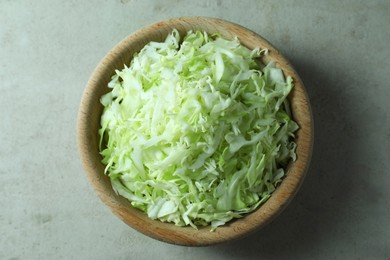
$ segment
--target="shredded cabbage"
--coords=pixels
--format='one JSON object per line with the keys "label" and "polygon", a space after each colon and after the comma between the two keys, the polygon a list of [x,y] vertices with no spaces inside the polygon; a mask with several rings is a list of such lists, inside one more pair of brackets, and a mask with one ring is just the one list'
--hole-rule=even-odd
{"label": "shredded cabbage", "polygon": [[285,168],[289,161],[296,159],[294,137],[298,126],[291,118],[287,97],[293,86],[291,77],[284,78],[283,72],[271,62],[265,66],[258,62],[260,55],[266,55],[267,50],[249,49],[241,45],[238,39],[232,41],[202,32],[190,32],[181,40],[178,31],[174,30],[163,42],[149,42],[122,71],[117,70],[108,86],[113,90],[100,98],[104,109],[101,119],[100,148],[106,174],[110,177],[114,191],[130,201],[133,206],[145,212],[151,218],[182,226],[189,225],[193,227],[211,225],[211,230],[254,210],[267,200],[285,175]]}

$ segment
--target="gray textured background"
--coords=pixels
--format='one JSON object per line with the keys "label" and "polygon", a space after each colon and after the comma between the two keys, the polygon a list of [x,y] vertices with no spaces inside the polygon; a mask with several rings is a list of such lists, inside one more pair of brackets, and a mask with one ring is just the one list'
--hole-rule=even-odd
{"label": "gray textured background", "polygon": [[[151,1],[120,0],[102,1],[44,1],[0,0],[0,241],[0,259],[252,259],[259,257],[263,259],[390,259],[390,141],[390,85],[390,1],[305,1],[301,0],[265,1],[206,1]],[[187,15],[199,15],[223,18],[240,24],[264,36],[285,54],[300,73],[310,95],[315,121],[315,147],[311,166],[306,180],[296,198],[282,215],[264,229],[242,240],[207,248],[188,248],[166,244],[149,238],[131,229],[114,216],[99,200],[87,181],[80,163],[76,143],[76,116],[83,89],[93,69],[106,52],[124,37],[141,27],[163,19]]]}

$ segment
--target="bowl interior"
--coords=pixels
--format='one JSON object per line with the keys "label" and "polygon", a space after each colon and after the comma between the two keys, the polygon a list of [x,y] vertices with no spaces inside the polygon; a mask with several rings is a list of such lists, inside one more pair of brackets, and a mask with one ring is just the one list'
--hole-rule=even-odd
{"label": "bowl interior", "polygon": [[[131,227],[153,238],[170,243],[191,246],[210,245],[238,238],[248,234],[264,226],[282,211],[298,190],[308,167],[311,155],[313,136],[312,115],[307,95],[299,76],[285,58],[267,41],[253,32],[238,25],[219,19],[200,17],[182,17],[156,23],[143,28],[127,37],[111,50],[98,65],[87,84],[81,102],[78,120],[78,141],[81,158],[89,180],[103,202],[119,217]],[[294,87],[289,97],[294,120],[301,126],[296,135],[297,151],[297,160],[289,165],[287,175],[268,201],[255,211],[218,228],[215,232],[210,232],[210,227],[203,227],[196,230],[191,227],[178,227],[173,224],[149,219],[146,214],[132,207],[128,201],[122,197],[115,194],[108,177],[104,175],[104,166],[101,162],[98,145],[99,140],[98,133],[100,126],[100,118],[103,108],[99,101],[100,97],[109,91],[107,85],[116,69],[122,69],[125,64],[129,64],[134,53],[140,51],[149,41],[162,41],[173,29],[177,29],[183,37],[188,30],[199,30],[211,33],[218,33],[227,40],[237,36],[241,43],[251,49],[256,47],[267,48],[269,52],[262,62],[268,63],[271,59],[283,70],[286,75],[290,75],[294,81]]]}

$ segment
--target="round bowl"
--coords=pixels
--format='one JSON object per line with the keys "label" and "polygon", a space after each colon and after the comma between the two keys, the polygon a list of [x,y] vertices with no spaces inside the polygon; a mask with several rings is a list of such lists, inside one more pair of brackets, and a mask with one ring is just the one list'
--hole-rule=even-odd
{"label": "round bowl", "polygon": [[[263,38],[255,33],[239,25],[219,19],[202,17],[180,17],[152,24],[137,31],[120,42],[104,57],[90,77],[82,97],[78,118],[78,142],[81,159],[89,181],[103,202],[121,219],[131,227],[146,235],[159,240],[174,244],[189,246],[202,246],[220,243],[234,239],[240,238],[263,227],[276,217],[286,206],[295,195],[301,184],[308,168],[312,150],[313,136],[313,127],[311,110],[307,94],[303,84],[295,70],[276,48]],[[191,227],[179,227],[172,224],[150,219],[146,214],[131,206],[130,202],[113,191],[109,178],[104,173],[104,166],[101,162],[102,158],[99,152],[98,144],[99,142],[98,131],[103,108],[99,101],[100,97],[109,91],[107,85],[116,69],[123,69],[124,64],[129,64],[134,53],[140,51],[149,41],[163,41],[173,29],[177,29],[182,36],[189,30],[201,30],[211,34],[216,33],[227,39],[238,38],[242,44],[251,49],[257,47],[269,49],[268,55],[264,57],[263,62],[267,63],[271,60],[275,61],[278,67],[282,69],[285,75],[290,75],[294,82],[294,87],[289,96],[293,117],[300,127],[296,134],[297,152],[297,160],[289,164],[286,176],[268,200],[256,210],[239,219],[233,220],[211,232],[209,227],[201,227],[197,230]]]}

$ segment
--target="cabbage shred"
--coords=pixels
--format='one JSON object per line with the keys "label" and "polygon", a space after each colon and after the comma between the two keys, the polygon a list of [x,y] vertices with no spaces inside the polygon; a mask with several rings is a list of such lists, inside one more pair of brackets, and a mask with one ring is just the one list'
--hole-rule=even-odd
{"label": "cabbage shred", "polygon": [[112,90],[100,98],[104,109],[101,119],[100,148],[106,174],[110,177],[114,191],[130,201],[133,206],[147,213],[150,218],[183,226],[190,225],[194,227],[210,225],[213,230],[231,220],[254,210],[267,200],[285,175],[285,168],[290,161],[296,159],[294,133],[299,128],[290,116],[287,97],[293,87],[292,77],[285,78],[282,71],[271,62],[265,66],[258,62],[260,55],[266,55],[266,50],[251,50],[241,45],[238,39],[228,40],[202,32],[188,32],[181,42],[179,32],[173,29],[164,42],[150,42],[139,53],[135,54],[129,66],[117,71],[108,85]]}

